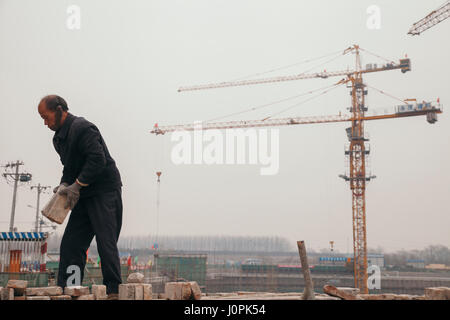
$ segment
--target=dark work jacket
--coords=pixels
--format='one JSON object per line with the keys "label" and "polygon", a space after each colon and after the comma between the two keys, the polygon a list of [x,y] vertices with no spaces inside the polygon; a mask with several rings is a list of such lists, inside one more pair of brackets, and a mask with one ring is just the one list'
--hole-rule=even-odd
{"label": "dark work jacket", "polygon": [[74,183],[77,178],[82,184],[88,184],[88,187],[82,187],[80,191],[80,198],[86,198],[104,192],[120,189],[122,185],[120,174],[115,162],[110,155],[107,147],[97,127],[93,124],[82,117],[78,117],[68,113],[67,117],[59,130],[55,132],[53,139],[53,143],[64,167],[62,177],[60,183],[67,182],[69,185]]}

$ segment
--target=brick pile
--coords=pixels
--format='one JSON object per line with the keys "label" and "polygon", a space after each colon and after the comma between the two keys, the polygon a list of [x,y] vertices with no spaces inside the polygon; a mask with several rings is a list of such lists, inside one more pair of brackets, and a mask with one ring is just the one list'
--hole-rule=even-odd
{"label": "brick pile", "polygon": [[[106,286],[102,285],[92,285],[92,288],[80,286],[74,286],[63,288],[55,286],[36,288],[27,288],[28,282],[23,280],[9,280],[5,288],[0,287],[0,300],[107,300]],[[324,294],[315,294],[316,300],[450,300],[450,288],[446,287],[439,287],[425,288],[424,295],[415,295],[384,293],[382,294],[360,294],[359,289],[351,288],[337,287],[330,285],[325,285],[323,288]],[[132,273],[128,278],[126,284],[119,285],[119,300],[153,300],[152,288],[151,284],[144,283],[144,276],[139,273]],[[173,300],[198,300],[202,299],[202,293],[196,281],[190,282],[169,282],[165,284],[165,290],[164,294],[155,295],[158,299]],[[204,295],[203,298],[207,300],[215,299],[219,300],[226,299],[241,299],[284,300],[301,299],[301,293],[287,293],[283,294],[255,292],[240,292],[235,293]]]}
{"label": "brick pile", "polygon": [[56,286],[42,287],[35,287],[27,288],[27,281],[19,280],[9,280],[6,288],[0,288],[0,300],[104,300],[107,298],[106,291],[106,286],[102,285],[92,285],[92,294],[90,291],[89,287],[77,286],[73,286],[64,288]]}

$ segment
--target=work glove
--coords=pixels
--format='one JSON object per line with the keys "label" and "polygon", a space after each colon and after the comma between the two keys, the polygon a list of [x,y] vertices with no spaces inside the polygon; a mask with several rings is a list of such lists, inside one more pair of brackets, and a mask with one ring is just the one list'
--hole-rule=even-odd
{"label": "work glove", "polygon": [[61,186],[66,187],[68,187],[69,184],[65,182],[62,183],[58,186],[53,189],[53,193],[56,193]]}
{"label": "work glove", "polygon": [[69,208],[72,210],[75,206],[79,199],[80,195],[80,193],[81,185],[80,185],[76,182],[71,185],[63,189],[58,192],[59,195],[66,195],[67,197],[67,201],[64,207],[65,209]]}

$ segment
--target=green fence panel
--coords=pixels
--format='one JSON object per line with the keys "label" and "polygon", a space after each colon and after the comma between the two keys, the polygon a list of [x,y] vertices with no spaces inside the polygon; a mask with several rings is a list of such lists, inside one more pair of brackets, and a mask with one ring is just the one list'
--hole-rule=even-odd
{"label": "green fence panel", "polygon": [[0,287],[6,287],[7,284],[9,280],[24,280],[28,281],[27,287],[44,287],[48,286],[48,280],[49,276],[48,273],[44,272],[32,273],[14,273],[2,272],[4,273],[0,273]]}

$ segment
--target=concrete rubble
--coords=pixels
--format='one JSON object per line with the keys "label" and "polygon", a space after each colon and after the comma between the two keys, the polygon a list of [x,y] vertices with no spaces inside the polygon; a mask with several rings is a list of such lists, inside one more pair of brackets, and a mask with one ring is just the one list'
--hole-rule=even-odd
{"label": "concrete rubble", "polygon": [[393,294],[387,293],[385,294],[364,294],[358,295],[364,300],[426,300],[424,299],[425,297],[424,296],[420,296],[403,294]]}
{"label": "concrete rubble", "polygon": [[385,293],[379,294],[360,294],[359,289],[351,288],[337,288],[333,286],[327,285],[323,287],[324,292],[330,295],[338,297],[344,300],[450,300],[450,288],[441,287],[439,288],[425,288],[425,296],[402,294]]}
{"label": "concrete rubble", "polygon": [[[337,287],[326,285],[323,289],[324,293],[322,294],[315,293],[315,299],[318,300],[450,300],[450,288],[444,287],[426,288],[424,296],[416,295],[385,293],[381,294],[360,294],[358,288]],[[203,294],[202,300],[302,300],[303,292],[276,293],[266,292],[254,292],[236,291],[238,292],[222,293],[211,293]]]}

